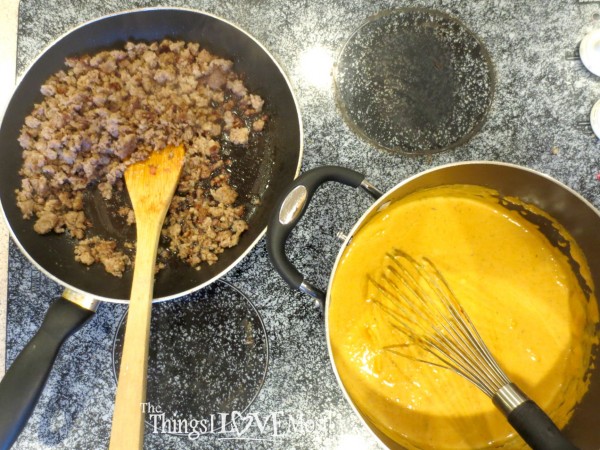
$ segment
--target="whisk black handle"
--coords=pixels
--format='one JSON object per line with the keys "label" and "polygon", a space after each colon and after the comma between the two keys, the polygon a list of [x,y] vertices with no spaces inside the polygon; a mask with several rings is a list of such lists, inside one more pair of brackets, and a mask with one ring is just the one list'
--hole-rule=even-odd
{"label": "whisk black handle", "polygon": [[383,195],[380,191],[365,180],[365,176],[353,170],[337,166],[323,166],[307,171],[290,184],[288,188],[284,191],[276,203],[269,221],[267,235],[267,248],[270,259],[275,268],[288,284],[294,288],[298,289],[316,299],[320,307],[323,308],[325,299],[325,293],[304,280],[306,279],[290,261],[285,252],[285,245],[290,233],[304,214],[316,190],[326,182],[335,181],[353,187],[361,187],[376,199]]}
{"label": "whisk black handle", "polygon": [[567,439],[553,422],[536,403],[531,400],[527,400],[519,405],[507,415],[508,421],[531,448],[535,450],[577,450],[577,448]]}

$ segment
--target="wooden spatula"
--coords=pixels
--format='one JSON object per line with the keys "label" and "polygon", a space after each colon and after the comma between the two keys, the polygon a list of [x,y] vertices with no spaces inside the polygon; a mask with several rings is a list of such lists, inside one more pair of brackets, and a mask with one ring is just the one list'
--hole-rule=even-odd
{"label": "wooden spatula", "polygon": [[110,450],[128,450],[141,449],[143,445],[144,427],[144,415],[141,404],[145,402],[147,371],[147,363],[155,266],[158,244],[163,223],[177,185],[184,160],[184,147],[180,146],[167,148],[152,154],[148,160],[129,166],[125,172],[125,181],[136,218],[137,242],[133,280],[117,389],[110,442]]}

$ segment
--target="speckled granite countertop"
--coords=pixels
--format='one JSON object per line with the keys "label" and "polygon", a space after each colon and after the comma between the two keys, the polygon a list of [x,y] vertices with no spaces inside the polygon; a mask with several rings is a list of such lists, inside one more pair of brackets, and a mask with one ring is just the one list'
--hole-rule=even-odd
{"label": "speckled granite countertop", "polygon": [[[0,68],[1,66],[0,77],[0,117],[3,113],[6,104],[10,98],[16,75],[16,53],[18,10],[18,0],[0,0],[0,22],[2,25],[0,28]],[[4,373],[5,367],[5,347],[6,325],[6,294],[7,274],[8,252],[8,235],[4,222],[0,227],[0,376]]]}
{"label": "speckled granite countertop", "polygon": [[[444,163],[469,160],[493,160],[521,164],[558,178],[600,208],[600,145],[586,124],[592,106],[600,96],[600,79],[590,74],[573,54],[584,34],[600,26],[600,6],[598,2],[562,0],[553,2],[489,0],[474,2],[451,0],[394,1],[380,0],[370,1],[287,2],[274,0],[218,1],[163,1],[160,6],[184,6],[209,12],[238,24],[265,45],[288,73],[300,103],[305,135],[303,170],[325,164],[344,165],[365,173],[370,181],[382,189],[388,189],[407,176]],[[381,11],[404,6],[432,7],[459,17],[486,45],[495,66],[497,85],[489,117],[481,130],[469,143],[446,153],[424,157],[406,157],[383,152],[357,138],[343,121],[335,105],[330,69],[343,43],[366,18]],[[321,319],[307,298],[289,289],[271,267],[262,241],[237,268],[225,276],[223,286],[234,286],[251,300],[263,321],[269,349],[268,367],[263,387],[245,414],[255,413],[264,418],[278,411],[283,422],[313,419],[312,426],[252,432],[238,436],[207,435],[195,439],[148,431],[145,447],[154,449],[213,448],[283,448],[322,449],[379,448],[377,443],[353,413],[338,388],[329,363]],[[108,440],[115,384],[112,369],[112,343],[125,308],[118,305],[103,305],[96,317],[64,345],[37,409],[14,448],[27,449],[106,448]],[[315,283],[324,286],[338,247],[336,232],[348,230],[370,202],[365,196],[338,186],[327,186],[322,189],[289,243],[290,256]],[[75,25],[108,13],[137,7],[156,6],[158,2],[130,0],[78,1],[22,0],[19,13],[17,70],[19,74],[49,42]],[[47,307],[46,293],[58,294],[61,288],[37,272],[11,244],[8,278],[7,365],[12,361],[37,328]],[[320,63],[311,69],[305,66],[317,55]],[[182,308],[193,297],[180,300]]]}

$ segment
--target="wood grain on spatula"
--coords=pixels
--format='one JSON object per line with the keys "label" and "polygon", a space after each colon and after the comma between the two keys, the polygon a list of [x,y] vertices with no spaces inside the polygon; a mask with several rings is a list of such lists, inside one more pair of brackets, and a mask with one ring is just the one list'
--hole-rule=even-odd
{"label": "wood grain on spatula", "polygon": [[152,154],[148,160],[131,165],[125,170],[125,181],[135,214],[137,238],[134,272],[128,314],[111,431],[110,450],[128,450],[141,449],[143,445],[144,427],[144,415],[141,404],[145,402],[151,309],[157,248],[163,223],[177,185],[184,160],[184,146],[166,148]]}

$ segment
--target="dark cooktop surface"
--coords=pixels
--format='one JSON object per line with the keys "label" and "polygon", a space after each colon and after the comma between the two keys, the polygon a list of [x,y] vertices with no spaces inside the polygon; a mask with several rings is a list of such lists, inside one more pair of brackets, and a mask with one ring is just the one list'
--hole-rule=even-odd
{"label": "dark cooktop surface", "polygon": [[390,151],[411,154],[423,154],[440,152],[465,143],[478,132],[483,124],[493,98],[494,74],[492,63],[485,47],[477,37],[456,18],[434,9],[402,9],[377,14],[355,31],[344,45],[337,61],[335,76],[336,98],[347,124],[367,141]]}
{"label": "dark cooktop surface", "polygon": [[[584,34],[600,25],[600,4],[586,1],[531,2],[434,0],[395,2],[382,1],[334,0],[328,2],[232,1],[164,1],[160,6],[183,6],[210,12],[242,27],[269,49],[290,77],[302,111],[305,144],[302,170],[325,164],[340,164],[365,173],[370,181],[383,190],[420,171],[446,163],[469,160],[507,161],[542,171],[566,183],[598,207],[600,203],[600,148],[587,123],[592,104],[600,97],[600,79],[588,73],[574,53]],[[201,340],[217,339],[209,333],[221,333],[216,325],[203,336],[178,336],[181,341],[155,339],[149,398],[166,405],[154,405],[146,436],[146,449],[216,448],[231,449],[287,448],[310,449],[379,448],[377,443],[353,412],[338,387],[328,357],[323,321],[308,298],[289,289],[269,265],[264,240],[223,280],[210,289],[156,308],[153,319],[156,329],[167,327],[184,334],[202,322],[186,318],[198,307],[211,324],[227,324],[231,341],[217,350]],[[383,151],[359,138],[344,121],[334,98],[332,63],[354,31],[370,17],[397,6],[433,8],[458,18],[485,43],[497,77],[493,101],[484,125],[466,144],[437,155],[413,157]],[[95,449],[107,447],[114,398],[113,345],[125,306],[103,303],[93,319],[64,345],[35,412],[14,449]],[[288,244],[289,255],[315,284],[324,287],[340,244],[335,233],[348,231],[370,202],[367,197],[347,188],[329,185],[321,189]],[[46,45],[77,24],[112,12],[159,4],[152,1],[72,1],[21,0],[19,17],[18,66],[19,74]],[[44,277],[10,245],[7,341],[7,364],[11,363],[39,326],[51,298],[61,292],[60,286]],[[185,416],[209,420],[206,432],[173,435],[167,420]],[[217,366],[233,356],[246,381],[231,377],[228,367],[213,371],[198,366],[213,356]],[[220,318],[222,296],[234,295],[249,314],[245,323],[239,312]],[[185,403],[191,410],[171,409],[174,400]],[[173,363],[181,363],[181,373],[170,371]],[[171,396],[160,391],[170,381]],[[220,413],[233,412],[224,422]],[[215,384],[208,388],[196,379]]]}

